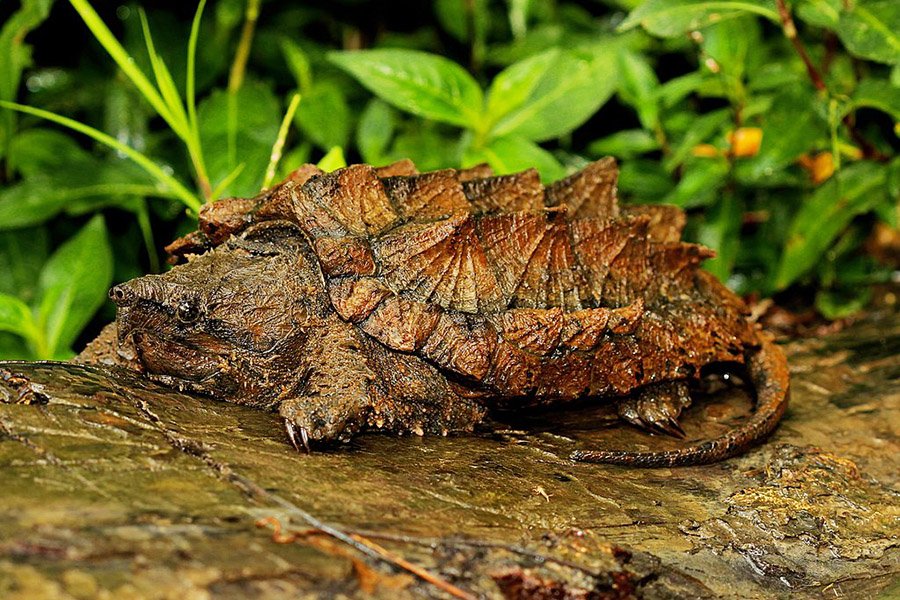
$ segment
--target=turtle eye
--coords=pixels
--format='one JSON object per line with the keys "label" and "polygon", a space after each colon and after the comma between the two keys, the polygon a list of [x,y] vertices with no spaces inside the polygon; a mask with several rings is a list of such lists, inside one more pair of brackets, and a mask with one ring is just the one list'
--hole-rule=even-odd
{"label": "turtle eye", "polygon": [[179,321],[184,324],[191,324],[197,321],[201,314],[200,310],[195,303],[187,300],[183,300],[176,306],[176,315]]}

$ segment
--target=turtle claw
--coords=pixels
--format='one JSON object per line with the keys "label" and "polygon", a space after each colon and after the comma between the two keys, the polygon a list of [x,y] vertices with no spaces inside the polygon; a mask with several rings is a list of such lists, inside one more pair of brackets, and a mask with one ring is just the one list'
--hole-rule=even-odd
{"label": "turtle claw", "polygon": [[618,407],[619,416],[624,420],[651,433],[664,434],[683,440],[687,436],[677,420],[682,408],[690,404],[690,397],[687,385],[682,382],[667,382],[647,387],[637,394],[626,398],[621,401]]}
{"label": "turtle claw", "polygon": [[[297,440],[297,428],[289,419],[285,419],[285,427],[290,440],[297,452],[302,452]],[[301,426],[299,429],[300,436],[299,436],[306,454],[310,453],[309,441],[307,429]]]}
{"label": "turtle claw", "polygon": [[683,429],[674,418],[666,418],[665,420],[661,420],[650,423],[651,427],[657,430],[661,433],[663,433],[679,439],[684,439],[686,435]]}

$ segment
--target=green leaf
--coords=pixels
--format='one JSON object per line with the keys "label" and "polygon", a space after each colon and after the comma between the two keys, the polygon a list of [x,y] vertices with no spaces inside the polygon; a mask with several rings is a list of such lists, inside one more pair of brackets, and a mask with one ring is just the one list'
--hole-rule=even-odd
{"label": "green leaf", "polygon": [[745,73],[749,71],[747,67],[748,57],[752,49],[761,46],[761,41],[758,20],[750,16],[745,15],[736,18],[716,23],[705,28],[702,33],[703,37],[702,47],[708,58],[715,61],[719,69],[718,76],[726,78],[727,84],[733,87],[738,86]]}
{"label": "green leaf", "polygon": [[357,147],[364,161],[370,164],[381,164],[389,162],[386,158],[387,152],[396,127],[396,116],[392,108],[386,103],[377,99],[372,99],[367,105],[360,119],[357,131]]}
{"label": "green leaf", "polygon": [[519,137],[507,137],[492,140],[486,147],[475,149],[470,149],[465,153],[463,161],[464,166],[470,166],[481,163],[486,162],[499,174],[513,173],[535,167],[539,172],[543,182],[552,182],[562,178],[566,175],[565,169],[551,154],[530,140]]}
{"label": "green leaf", "polygon": [[173,116],[163,97],[137,65],[136,61],[128,53],[111,32],[87,0],[70,0],[71,4],[78,12],[92,33],[114,60],[122,71],[132,82],[156,111],[177,133],[180,129],[179,124]]}
{"label": "green leaf", "polygon": [[698,228],[697,237],[698,242],[707,246],[716,251],[716,256],[704,263],[703,267],[724,282],[728,279],[732,271],[740,244],[740,230],[743,211],[740,201],[734,193],[724,193],[706,214],[703,221]]}
{"label": "green leaf", "polygon": [[331,172],[337,169],[348,166],[344,156],[343,149],[339,147],[336,147],[329,150],[317,164],[317,167],[326,172]]}
{"label": "green leaf", "polygon": [[783,254],[774,278],[774,289],[783,290],[816,265],[830,245],[857,215],[867,212],[883,201],[886,190],[886,167],[868,162],[858,162],[844,169],[823,185],[803,204],[792,220]]}
{"label": "green leaf", "polygon": [[847,317],[859,312],[867,306],[872,297],[872,289],[866,285],[850,289],[830,290],[818,290],[815,299],[815,307],[826,319],[835,320]]}
{"label": "green leaf", "polygon": [[201,204],[197,197],[186,188],[174,177],[147,156],[110,136],[90,126],[66,117],[45,110],[10,102],[0,101],[0,108],[4,108],[14,110],[49,120],[84,134],[99,142],[124,154],[157,180],[161,184],[169,189],[164,194],[173,193],[187,206],[195,212],[199,211]]}
{"label": "green leaf", "polygon": [[31,128],[17,133],[12,139],[9,146],[8,165],[10,169],[19,173],[25,178],[40,176],[65,165],[88,160],[89,156],[72,137],[56,130],[39,128]]}
{"label": "green leaf", "polygon": [[722,129],[731,117],[729,109],[720,109],[710,113],[697,117],[674,148],[672,154],[663,162],[667,171],[672,172],[690,156],[695,146],[701,143],[709,141],[711,137]]}
{"label": "green leaf", "polygon": [[198,106],[198,123],[202,145],[205,151],[210,180],[214,187],[231,174],[242,162],[245,166],[233,182],[222,191],[226,195],[251,197],[259,191],[270,159],[271,149],[277,137],[282,115],[279,101],[267,86],[253,81],[246,81],[237,91],[231,94],[224,90],[215,90]]}
{"label": "green leaf", "polygon": [[674,78],[661,85],[657,90],[657,95],[664,108],[670,108],[674,106],[686,97],[698,89],[709,75],[698,71]]}
{"label": "green leaf", "polygon": [[502,71],[494,78],[489,88],[487,96],[487,115],[490,122],[494,123],[513,110],[519,108],[528,102],[536,87],[547,73],[560,60],[561,51],[557,48],[545,51],[515,63]]}
{"label": "green leaf", "polygon": [[288,38],[281,39],[281,49],[285,59],[299,89],[302,94],[307,94],[312,85],[312,76],[310,63],[307,55],[300,46]]}
{"label": "green leaf", "polygon": [[3,275],[0,279],[0,293],[13,295],[26,302],[31,302],[35,294],[38,276],[42,267],[48,256],[48,234],[44,227],[4,231],[0,231],[0,271]]}
{"label": "green leaf", "polygon": [[633,10],[619,27],[621,32],[641,25],[652,34],[663,37],[676,37],[726,19],[734,18],[747,13],[763,16],[776,24],[780,21],[772,0],[759,2],[735,0],[648,0]]}
{"label": "green leaf", "polygon": [[885,80],[865,79],[859,85],[852,95],[848,108],[856,109],[861,108],[873,108],[889,114],[896,121],[900,121],[900,88]]}
{"label": "green leaf", "polygon": [[481,88],[468,72],[456,63],[440,56],[419,51],[395,49],[374,50],[328,53],[329,60],[352,75],[364,86],[387,102],[403,110],[422,117],[467,128],[475,128],[480,123],[483,100]]}
{"label": "green leaf", "polygon": [[827,134],[827,125],[817,117],[813,109],[813,98],[807,88],[796,88],[788,90],[776,98],[771,107],[763,116],[761,145],[757,155],[737,160],[735,167],[736,177],[742,182],[752,184],[768,180],[797,159],[799,155],[813,148],[817,139]]}
{"label": "green leaf", "polygon": [[663,168],[658,160],[636,159],[623,161],[620,167],[618,185],[621,194],[633,196],[632,201],[639,203],[645,203],[658,202],[664,196],[672,190],[674,184],[671,177]]}
{"label": "green leaf", "polygon": [[351,126],[351,117],[350,110],[342,89],[334,83],[325,81],[314,84],[307,93],[303,95],[303,99],[297,110],[295,117],[296,122],[307,138],[325,151],[336,146],[346,146],[349,139]]}
{"label": "green leaf", "polygon": [[871,2],[856,0],[850,9],[842,12],[836,31],[849,52],[855,56],[881,62],[892,64],[900,64],[900,4],[895,0],[882,0]]}
{"label": "green leaf", "polygon": [[[536,142],[555,138],[568,133],[583,123],[599,109],[612,95],[618,84],[616,57],[617,46],[613,43],[602,43],[589,50],[560,52],[552,63],[537,80],[516,89],[520,95],[523,88],[530,87],[530,92],[524,102],[495,121],[490,131],[490,137],[518,136]],[[533,74],[537,72],[540,62],[535,59],[528,60],[535,60]]]}
{"label": "green leaf", "polygon": [[719,192],[727,182],[728,170],[728,163],[721,159],[696,159],[689,163],[682,178],[673,190],[663,198],[662,203],[675,205],[686,209],[715,204]]}
{"label": "green leaf", "polygon": [[805,22],[817,26],[833,30],[837,27],[842,9],[842,4],[843,0],[804,0],[799,3],[796,12],[798,17]]}
{"label": "green leaf", "polygon": [[40,275],[39,282],[37,322],[43,338],[37,349],[42,358],[57,358],[70,355],[71,344],[96,311],[103,303],[112,279],[113,259],[102,215],[96,215],[74,236],[57,249],[45,265]]}
{"label": "green leaf", "polygon": [[[24,43],[25,36],[47,18],[53,0],[23,0],[18,10],[8,17],[0,30],[0,100],[11,101],[15,99],[23,70],[32,64],[30,46]],[[5,155],[8,143],[15,127],[15,115],[11,113],[0,113],[0,159]]]}
{"label": "green leaf", "polygon": [[451,139],[439,129],[436,124],[428,122],[421,124],[408,122],[403,124],[400,132],[396,135],[389,153],[389,162],[409,157],[417,166],[420,171],[426,171],[459,166],[461,161],[462,148],[457,138]]}
{"label": "green leaf", "polygon": [[12,333],[30,340],[34,339],[35,335],[35,327],[33,321],[31,312],[28,306],[18,298],[10,295],[0,293],[0,331]]}
{"label": "green leaf", "polygon": [[630,130],[623,130],[591,143],[588,148],[588,154],[594,157],[610,155],[620,158],[632,158],[638,155],[660,149],[660,144],[650,132],[642,129],[632,129]]}
{"label": "green leaf", "polygon": [[658,125],[659,117],[659,108],[657,102],[657,93],[659,86],[659,82],[649,62],[640,54],[628,50],[624,50],[618,54],[619,83],[618,94],[621,100],[635,109],[642,125],[646,129],[653,129]]}

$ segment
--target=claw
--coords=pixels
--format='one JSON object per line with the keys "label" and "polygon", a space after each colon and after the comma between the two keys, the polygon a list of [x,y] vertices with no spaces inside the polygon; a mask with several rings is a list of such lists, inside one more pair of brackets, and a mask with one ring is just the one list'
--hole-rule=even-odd
{"label": "claw", "polygon": [[652,425],[661,431],[673,437],[684,439],[685,433],[679,424],[673,418],[668,418],[668,419],[655,422]]}
{"label": "claw", "polygon": [[[296,433],[296,427],[289,419],[285,419],[285,427],[289,438],[295,449],[299,452],[301,451],[300,446],[298,443]],[[300,440],[304,449],[306,454],[310,454],[309,438],[307,429],[303,427],[299,427],[300,435]]]}
{"label": "claw", "polygon": [[676,419],[670,417],[669,422],[670,426],[676,431],[678,435],[676,436],[682,439],[686,437],[686,433],[685,432]]}
{"label": "claw", "polygon": [[285,419],[284,423],[289,438],[292,444],[297,451],[300,452],[300,449],[296,439],[295,431],[295,427],[289,419]]}
{"label": "claw", "polygon": [[300,429],[301,439],[306,452],[308,455],[310,451],[307,428],[301,427]]}

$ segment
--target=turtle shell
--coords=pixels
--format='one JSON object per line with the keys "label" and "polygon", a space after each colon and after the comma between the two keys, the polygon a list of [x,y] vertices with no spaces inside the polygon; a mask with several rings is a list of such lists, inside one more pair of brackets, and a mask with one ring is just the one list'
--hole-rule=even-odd
{"label": "turtle shell", "polygon": [[458,378],[487,387],[500,397],[573,398],[596,394],[624,394],[644,384],[694,376],[706,363],[744,360],[745,351],[759,342],[741,301],[698,265],[714,253],[701,246],[679,241],[686,220],[681,210],[671,206],[619,206],[616,193],[617,165],[607,157],[562,180],[544,187],[536,170],[494,177],[486,167],[417,173],[412,162],[402,161],[382,168],[356,164],[327,174],[307,164],[277,186],[254,199],[228,199],[208,205],[200,214],[200,231],[168,247],[177,258],[218,244],[253,222],[277,219],[296,222],[306,234],[319,261],[326,289],[336,314],[388,348],[419,355]]}

